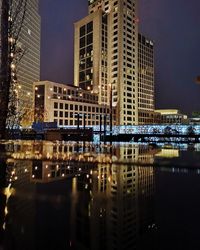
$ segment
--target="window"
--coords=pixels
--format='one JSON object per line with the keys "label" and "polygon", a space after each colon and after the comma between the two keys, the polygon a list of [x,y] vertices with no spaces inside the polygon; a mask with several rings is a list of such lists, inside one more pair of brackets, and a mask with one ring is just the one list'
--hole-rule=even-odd
{"label": "window", "polygon": [[89,33],[93,31],[93,22],[91,22],[87,24],[87,33]]}
{"label": "window", "polygon": [[92,33],[88,35],[87,36],[87,45],[94,43],[93,42],[93,34]]}
{"label": "window", "polygon": [[85,26],[82,26],[80,29],[80,36],[84,36],[85,34]]}
{"label": "window", "polygon": [[82,37],[80,40],[80,48],[86,47],[85,46],[85,37]]}

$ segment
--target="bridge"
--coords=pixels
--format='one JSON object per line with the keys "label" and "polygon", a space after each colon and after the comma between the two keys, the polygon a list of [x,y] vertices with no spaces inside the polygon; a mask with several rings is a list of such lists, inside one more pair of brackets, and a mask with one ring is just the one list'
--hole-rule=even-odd
{"label": "bridge", "polygon": [[174,124],[170,125],[150,125],[128,126],[114,126],[112,131],[107,130],[106,133],[105,139],[108,140],[115,141],[119,141],[150,142],[174,142],[185,143],[189,142],[196,143],[200,142],[200,126],[198,125],[185,125]]}
{"label": "bridge", "polygon": [[137,142],[161,142],[159,143],[168,142],[187,143],[199,143],[200,141],[200,135],[196,135],[176,134],[121,134],[117,135],[106,135],[106,141],[111,141],[126,142],[130,141]]}

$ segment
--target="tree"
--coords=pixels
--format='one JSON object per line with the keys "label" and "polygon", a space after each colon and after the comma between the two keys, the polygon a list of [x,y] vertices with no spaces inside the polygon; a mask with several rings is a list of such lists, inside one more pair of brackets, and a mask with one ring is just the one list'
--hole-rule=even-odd
{"label": "tree", "polygon": [[1,52],[0,75],[0,122],[0,139],[6,138],[6,129],[8,117],[13,113],[14,114],[17,112],[15,103],[16,95],[15,91],[17,83],[16,80],[16,65],[20,60],[23,55],[23,51],[19,48],[18,44],[18,40],[24,23],[25,13],[26,15],[27,0],[2,0],[1,11]]}
{"label": "tree", "polygon": [[6,121],[8,109],[9,96],[10,80],[10,71],[9,44],[8,40],[9,28],[9,2],[6,0],[2,0],[1,13],[1,55],[0,76],[0,126],[0,137],[1,139],[5,137],[6,127]]}

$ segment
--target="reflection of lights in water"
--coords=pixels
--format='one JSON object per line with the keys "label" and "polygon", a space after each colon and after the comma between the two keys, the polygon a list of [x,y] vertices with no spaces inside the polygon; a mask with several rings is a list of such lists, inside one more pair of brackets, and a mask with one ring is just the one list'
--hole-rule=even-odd
{"label": "reflection of lights in water", "polygon": [[157,157],[168,158],[178,158],[179,156],[179,150],[177,149],[162,149],[161,152],[157,153],[156,155]]}
{"label": "reflection of lights in water", "polygon": [[[49,142],[32,143],[19,141],[13,143],[17,146],[14,148],[15,152],[10,155],[16,159],[30,159],[32,160],[37,159],[46,160],[46,166],[44,163],[44,167],[49,168],[48,159],[64,161],[68,161],[68,164],[71,164],[70,161],[84,162],[99,163],[111,163],[115,161],[121,160],[130,161],[137,161],[138,157],[136,156],[141,153],[134,149],[142,147],[149,147],[146,145],[139,146],[138,144],[128,144],[122,143],[120,148],[119,143],[113,144],[113,152],[111,156],[110,150],[111,146],[108,144],[104,145],[96,145],[92,143],[80,143],[56,142],[57,143]],[[132,150],[128,157],[126,152],[120,149],[129,150]],[[69,165],[67,169],[71,171],[73,167]],[[79,152],[77,152],[77,144],[79,147]],[[60,164],[58,168],[63,168]],[[153,156],[153,152],[151,155]]]}
{"label": "reflection of lights in water", "polygon": [[6,216],[8,213],[8,209],[6,205],[4,212]]}
{"label": "reflection of lights in water", "polygon": [[7,188],[4,189],[3,193],[6,197],[7,199],[11,198],[9,197],[15,193],[15,192],[14,188],[11,188],[11,184],[9,184]]}
{"label": "reflection of lights in water", "polygon": [[[6,197],[6,205],[4,210],[5,216],[9,213],[7,205],[8,203],[9,198],[13,195],[15,194],[15,189],[13,188],[11,188],[11,184],[9,184],[8,187],[3,190],[3,193]],[[4,222],[3,227],[4,231],[6,228],[6,222]]]}

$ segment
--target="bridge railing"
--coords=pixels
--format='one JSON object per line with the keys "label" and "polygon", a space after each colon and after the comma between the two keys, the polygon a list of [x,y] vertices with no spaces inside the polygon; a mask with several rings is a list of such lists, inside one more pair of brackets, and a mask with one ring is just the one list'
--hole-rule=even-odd
{"label": "bridge railing", "polygon": [[170,125],[148,125],[128,126],[114,126],[113,129],[113,135],[122,134],[184,134],[200,134],[200,125],[192,125],[194,126],[188,125],[179,125],[174,124]]}

